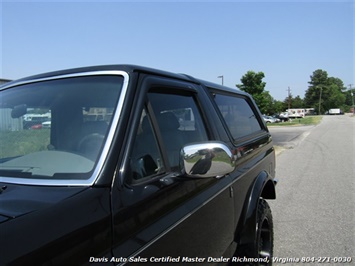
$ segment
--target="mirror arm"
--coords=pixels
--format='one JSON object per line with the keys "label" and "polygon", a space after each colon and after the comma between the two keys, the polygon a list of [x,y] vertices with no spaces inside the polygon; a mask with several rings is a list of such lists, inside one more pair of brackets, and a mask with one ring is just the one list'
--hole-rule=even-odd
{"label": "mirror arm", "polygon": [[168,186],[176,182],[178,178],[182,176],[182,174],[180,173],[174,172],[172,173],[171,173],[167,175],[160,179],[159,180],[160,183],[164,186]]}

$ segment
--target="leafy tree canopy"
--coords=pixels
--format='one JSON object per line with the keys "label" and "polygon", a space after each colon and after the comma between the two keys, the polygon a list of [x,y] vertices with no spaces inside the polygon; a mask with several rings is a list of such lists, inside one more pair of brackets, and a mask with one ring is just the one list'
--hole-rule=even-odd
{"label": "leafy tree canopy", "polygon": [[345,110],[351,106],[353,100],[350,93],[344,85],[343,81],[341,79],[334,77],[329,77],[327,72],[321,69],[319,69],[314,71],[310,77],[309,86],[305,94],[305,98],[303,99],[299,96],[294,97],[290,95],[283,101],[278,101],[273,98],[268,91],[265,90],[266,82],[262,82],[265,76],[263,72],[248,71],[241,79],[241,84],[236,85],[239,89],[252,95],[261,112],[265,114],[273,114],[282,112],[289,108],[289,103],[291,108],[314,108],[318,112],[320,109],[321,114],[332,108],[341,108]]}
{"label": "leafy tree canopy", "polygon": [[323,70],[319,69],[314,71],[312,76],[310,76],[309,87],[306,92],[304,102],[307,107],[314,107],[318,112],[318,109],[322,113],[332,108],[338,108],[344,105],[346,98],[343,92],[346,88],[344,86],[343,82],[338,78],[332,77],[328,77],[328,73]]}
{"label": "leafy tree canopy", "polygon": [[266,83],[261,80],[265,77],[265,76],[263,72],[259,72],[257,73],[253,71],[248,71],[241,79],[242,84],[237,84],[236,86],[243,91],[244,91],[254,96],[254,95],[263,93]]}
{"label": "leafy tree canopy", "polygon": [[268,110],[271,105],[273,101],[273,99],[270,94],[269,92],[264,90],[266,84],[267,83],[262,81],[262,80],[265,76],[263,72],[259,72],[257,73],[253,71],[248,71],[241,79],[242,84],[237,84],[236,87],[237,87],[241,90],[251,94],[259,108],[262,113],[268,113]]}
{"label": "leafy tree canopy", "polygon": [[283,101],[284,110],[291,108],[305,108],[306,106],[304,104],[304,100],[298,95],[295,97],[291,96],[293,95],[291,93],[289,96],[285,98],[284,103]]}

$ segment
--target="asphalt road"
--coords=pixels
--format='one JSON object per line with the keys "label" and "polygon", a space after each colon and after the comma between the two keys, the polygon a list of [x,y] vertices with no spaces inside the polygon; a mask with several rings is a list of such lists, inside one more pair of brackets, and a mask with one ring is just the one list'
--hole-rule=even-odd
{"label": "asphalt road", "polygon": [[301,141],[303,137],[307,136],[310,131],[314,126],[312,125],[310,126],[273,126],[269,127],[269,130],[271,134],[273,139],[274,145],[281,146],[288,148],[292,148],[294,147]]}
{"label": "asphalt road", "polygon": [[[329,265],[344,265],[344,263],[336,263],[337,258],[351,257],[352,264],[355,264],[355,145],[355,117],[343,116],[325,116],[320,124],[314,127],[309,127],[304,130],[296,137],[297,141],[292,149],[287,149],[277,156],[276,174],[279,181],[277,188],[277,201],[269,201],[274,219],[274,259],[280,260],[273,265],[312,265],[325,263]],[[309,262],[302,264],[302,259]]]}

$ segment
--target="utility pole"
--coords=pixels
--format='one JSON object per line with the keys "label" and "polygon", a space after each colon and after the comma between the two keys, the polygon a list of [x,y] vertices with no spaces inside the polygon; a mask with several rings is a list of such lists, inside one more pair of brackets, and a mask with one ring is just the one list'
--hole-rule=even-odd
{"label": "utility pole", "polygon": [[222,75],[217,77],[217,78],[221,78],[222,80],[222,87],[224,84],[224,76]]}
{"label": "utility pole", "polygon": [[349,89],[351,93],[352,100],[352,104],[353,114],[355,114],[354,98],[354,94],[352,90],[352,84],[347,85],[349,86]]}
{"label": "utility pole", "polygon": [[288,109],[291,109],[291,90],[289,86],[287,92],[288,90]]}
{"label": "utility pole", "polygon": [[316,87],[320,88],[320,92],[319,103],[319,110],[318,115],[322,114],[321,113],[321,99],[322,91],[322,87],[318,87],[318,86]]}

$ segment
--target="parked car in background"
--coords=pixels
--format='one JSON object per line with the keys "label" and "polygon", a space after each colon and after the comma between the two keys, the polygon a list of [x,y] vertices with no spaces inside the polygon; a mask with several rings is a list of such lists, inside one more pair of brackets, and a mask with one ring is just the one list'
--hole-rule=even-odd
{"label": "parked car in background", "polygon": [[276,119],[274,117],[263,115],[263,118],[266,123],[276,123]]}
{"label": "parked car in background", "polygon": [[42,124],[36,124],[34,125],[33,125],[29,128],[32,129],[42,129]]}
{"label": "parked car in background", "polygon": [[[26,113],[22,118],[23,124],[23,128],[26,129],[38,129],[42,128],[40,126],[42,123],[43,122],[49,121],[51,118],[51,113],[48,112],[43,114],[31,113]],[[21,106],[17,107],[20,108],[20,107]],[[33,111],[32,109],[31,111]]]}
{"label": "parked car in background", "polygon": [[276,116],[271,116],[275,121],[275,123],[277,123],[281,122],[281,119]]}
{"label": "parked car in background", "polygon": [[289,120],[290,119],[288,113],[289,112],[284,112],[280,113],[278,116],[277,114],[277,118],[281,120],[281,122],[284,122]]}
{"label": "parked car in background", "polygon": [[42,128],[50,128],[51,126],[51,121],[48,121],[44,122],[40,125],[42,125]]}
{"label": "parked car in background", "polygon": [[[275,153],[271,135],[257,106],[249,94],[188,76],[133,65],[110,65],[66,70],[34,76],[11,82],[0,88],[0,125],[8,123],[20,124],[27,112],[51,112],[50,120],[37,122],[42,130],[26,130],[22,127],[1,127],[0,182],[0,265],[113,265],[156,263],[176,264],[197,263],[212,265],[233,264],[237,262],[267,265],[272,264],[273,248],[273,219],[267,200],[276,198]],[[35,122],[35,116],[26,116],[27,122]]]}
{"label": "parked car in background", "polygon": [[342,115],[344,114],[340,108],[332,108],[334,109],[329,109],[327,114],[332,115]]}

